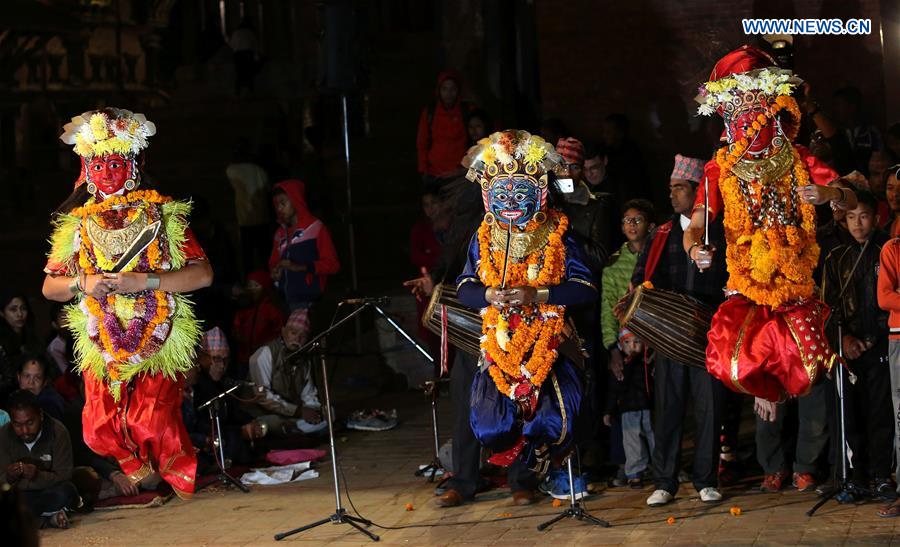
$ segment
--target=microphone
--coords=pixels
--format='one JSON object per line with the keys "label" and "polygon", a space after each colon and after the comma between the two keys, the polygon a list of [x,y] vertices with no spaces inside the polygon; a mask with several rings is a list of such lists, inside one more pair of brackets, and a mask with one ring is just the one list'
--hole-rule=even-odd
{"label": "microphone", "polygon": [[379,297],[369,297],[351,298],[341,301],[341,304],[354,305],[362,305],[366,304],[383,305],[390,303],[390,298],[385,296],[381,296]]}

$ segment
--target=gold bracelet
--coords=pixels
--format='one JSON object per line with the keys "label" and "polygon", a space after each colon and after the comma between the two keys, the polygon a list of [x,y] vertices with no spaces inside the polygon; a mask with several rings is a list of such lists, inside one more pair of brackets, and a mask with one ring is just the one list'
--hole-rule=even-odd
{"label": "gold bracelet", "polygon": [[549,300],[550,292],[548,287],[540,287],[536,289],[536,294],[535,301],[538,303],[547,303]]}

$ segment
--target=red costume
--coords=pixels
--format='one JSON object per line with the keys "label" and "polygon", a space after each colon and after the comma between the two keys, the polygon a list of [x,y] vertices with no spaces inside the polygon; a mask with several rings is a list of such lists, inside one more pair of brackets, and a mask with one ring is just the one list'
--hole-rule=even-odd
{"label": "red costume", "polygon": [[[193,356],[200,332],[190,301],[176,293],[161,291],[159,274],[175,271],[207,260],[187,224],[190,205],[145,189],[138,190],[141,180],[136,157],[147,145],[147,139],[155,133],[155,126],[138,113],[110,108],[74,117],[61,138],[82,157],[82,171],[75,188],[85,185],[90,196],[85,203],[55,217],[51,253],[45,271],[52,278],[69,277],[75,302],[66,308],[66,324],[73,333],[78,367],[84,376],[86,404],[83,411],[84,441],[96,454],[114,457],[125,474],[135,484],[157,470],[181,498],[190,498],[194,490],[196,457],[181,415],[183,373],[193,366]],[[116,283],[146,277],[148,283],[143,290],[119,290]],[[89,290],[88,278],[95,282]]]}
{"label": "red costume", "polygon": [[[701,113],[719,112],[726,121],[725,139],[728,143],[704,168],[709,190],[709,215],[724,214],[729,298],[719,308],[713,319],[706,355],[708,371],[734,390],[774,401],[805,394],[835,359],[823,332],[829,309],[815,297],[812,273],[820,253],[815,240],[815,206],[800,201],[796,188],[813,184],[825,185],[838,175],[803,148],[792,144],[801,120],[795,100],[789,96],[799,81],[789,72],[777,68],[767,54],[746,45],[720,59],[701,93]],[[703,208],[707,195],[701,183],[694,208]]]}

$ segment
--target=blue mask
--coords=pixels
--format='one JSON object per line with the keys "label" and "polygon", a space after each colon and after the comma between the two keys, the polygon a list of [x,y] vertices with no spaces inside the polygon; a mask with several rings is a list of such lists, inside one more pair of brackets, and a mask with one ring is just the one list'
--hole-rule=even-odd
{"label": "blue mask", "polygon": [[522,175],[500,175],[494,178],[487,193],[487,202],[491,211],[498,221],[519,226],[523,226],[529,221],[539,209],[540,199],[539,188],[530,180]]}

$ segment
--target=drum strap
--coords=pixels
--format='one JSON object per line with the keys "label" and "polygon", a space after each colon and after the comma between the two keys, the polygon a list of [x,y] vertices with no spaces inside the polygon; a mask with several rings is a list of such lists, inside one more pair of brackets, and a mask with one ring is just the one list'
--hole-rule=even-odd
{"label": "drum strap", "polygon": [[651,244],[648,254],[644,272],[644,282],[650,281],[653,275],[661,257],[666,248],[667,241],[672,228],[672,221],[669,221],[658,228]]}

